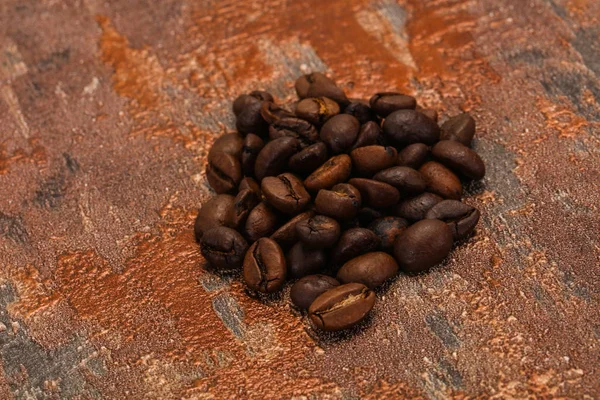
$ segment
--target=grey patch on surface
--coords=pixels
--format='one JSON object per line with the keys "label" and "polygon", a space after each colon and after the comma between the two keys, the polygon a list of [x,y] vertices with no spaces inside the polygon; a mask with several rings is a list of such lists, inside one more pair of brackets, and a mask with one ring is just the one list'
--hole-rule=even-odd
{"label": "grey patch on surface", "polygon": [[553,10],[560,18],[565,19],[569,16],[568,15],[565,9],[557,4],[556,4],[554,0],[547,0],[547,2]]}
{"label": "grey patch on surface", "polygon": [[563,271],[562,280],[565,284],[575,296],[579,297],[586,301],[591,301],[591,297],[589,292],[587,288],[582,286],[576,282],[575,277],[573,273],[569,271]]}
{"label": "grey patch on surface", "polygon": [[59,207],[63,199],[66,187],[65,178],[61,173],[52,176],[42,183],[35,194],[34,201],[39,206],[51,209]]}
{"label": "grey patch on surface", "polygon": [[532,48],[528,49],[524,49],[507,55],[506,58],[509,63],[514,65],[515,64],[523,63],[533,65],[537,67],[541,66],[547,57],[543,50],[536,48]]}
{"label": "grey patch on surface", "polygon": [[69,170],[69,171],[73,173],[77,172],[80,168],[80,166],[76,159],[75,159],[68,153],[63,153],[63,158],[64,156],[66,166]]}
{"label": "grey patch on surface", "polygon": [[441,340],[445,347],[451,350],[457,349],[460,345],[460,341],[453,329],[443,315],[438,313],[436,314],[430,314],[425,316],[425,320],[429,327],[437,337]]}
{"label": "grey patch on surface", "polygon": [[209,273],[206,273],[199,277],[198,281],[204,289],[209,292],[219,290],[225,288],[229,286],[233,279],[232,277],[224,277]]}
{"label": "grey patch on surface", "polygon": [[407,15],[405,10],[396,1],[386,0],[379,2],[376,6],[377,10],[388,20],[395,34],[405,39],[407,38],[405,31],[405,27],[407,20]]}
{"label": "grey patch on surface", "polygon": [[548,313],[552,316],[552,318],[560,319],[561,317],[557,311],[554,300],[542,286],[535,282],[531,282],[530,285],[532,293],[534,297],[540,306]]}
{"label": "grey patch on surface", "polygon": [[450,385],[457,389],[462,387],[463,383],[463,379],[460,373],[452,364],[445,360],[441,360],[438,365],[439,365],[440,369],[444,371]]}
{"label": "grey patch on surface", "polygon": [[572,43],[573,47],[579,52],[583,59],[586,66],[595,73],[595,75],[600,79],[600,29],[588,29],[582,28],[576,32],[575,40]]}
{"label": "grey patch on surface", "polygon": [[244,313],[235,299],[230,294],[220,294],[214,298],[212,302],[213,308],[226,327],[239,339],[243,339],[245,332]]}
{"label": "grey patch on surface", "polygon": [[0,212],[0,235],[8,238],[15,242],[15,243],[23,245],[29,242],[29,236],[22,219],[20,216],[10,216]]}
{"label": "grey patch on surface", "polygon": [[600,86],[597,81],[595,76],[587,70],[583,71],[579,71],[573,68],[565,69],[555,66],[547,67],[545,76],[541,83],[547,94],[554,96],[566,96],[580,113],[590,120],[595,121],[600,120],[600,112],[595,105],[584,100],[583,95],[584,90],[591,92],[596,102],[600,104]]}
{"label": "grey patch on surface", "polygon": [[68,48],[62,50],[53,52],[47,57],[38,62],[37,67],[38,71],[43,72],[51,70],[55,70],[59,69],[63,66],[68,63],[71,57],[71,50]]}

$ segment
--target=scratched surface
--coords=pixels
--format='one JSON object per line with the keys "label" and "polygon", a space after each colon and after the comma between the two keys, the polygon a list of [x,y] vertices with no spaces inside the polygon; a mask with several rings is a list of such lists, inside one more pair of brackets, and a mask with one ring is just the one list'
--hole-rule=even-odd
{"label": "scratched surface", "polygon": [[[600,2],[592,0],[278,0],[257,2],[250,0],[113,0],[5,0],[0,3],[0,399],[109,399],[326,398],[337,399],[417,397],[426,398],[596,398],[600,396],[600,23]],[[488,164],[488,177],[469,188],[468,202],[482,209],[483,219],[474,237],[455,251],[445,265],[422,277],[400,277],[382,295],[367,325],[345,336],[315,336],[305,320],[287,305],[285,296],[265,301],[248,297],[239,281],[208,274],[191,233],[196,209],[211,196],[203,171],[208,148],[218,135],[234,127],[230,104],[235,95],[259,87],[270,91],[282,102],[293,99],[293,79],[308,71],[326,71],[353,97],[365,97],[378,90],[401,90],[415,95],[422,104],[439,109],[444,116],[468,109],[480,124],[475,147]]]}

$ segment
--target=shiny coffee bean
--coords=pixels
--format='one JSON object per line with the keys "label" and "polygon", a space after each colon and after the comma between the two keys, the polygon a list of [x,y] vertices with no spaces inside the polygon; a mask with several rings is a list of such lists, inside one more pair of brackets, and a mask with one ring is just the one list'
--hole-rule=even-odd
{"label": "shiny coffee bean", "polygon": [[250,133],[244,138],[243,145],[241,155],[241,161],[243,174],[247,176],[254,176],[254,169],[257,156],[264,146],[264,141],[258,136],[254,134]]}
{"label": "shiny coffee bean", "polygon": [[349,102],[349,101],[342,89],[339,88],[335,82],[321,73],[315,72],[301,77],[296,81],[295,88],[299,98],[303,99],[305,98],[326,97],[336,102],[344,108]]}
{"label": "shiny coffee bean", "polygon": [[335,219],[322,215],[316,215],[313,217],[301,221],[296,224],[296,230],[298,239],[308,247],[313,248],[327,248],[333,246],[337,241],[340,235],[340,226]]}
{"label": "shiny coffee bean", "polygon": [[415,143],[410,145],[399,151],[397,161],[397,166],[404,166],[416,169],[420,168],[425,162],[430,153],[429,146],[422,143]]}
{"label": "shiny coffee bean", "polygon": [[255,176],[260,181],[267,176],[276,176],[283,172],[290,157],[298,151],[300,144],[296,138],[290,137],[281,137],[267,143],[259,153],[255,163]]}
{"label": "shiny coffee bean", "polygon": [[393,207],[393,214],[397,216],[405,219],[411,222],[415,222],[424,219],[427,212],[435,205],[443,200],[443,198],[433,193],[426,192],[416,196],[405,200]]}
{"label": "shiny coffee bean", "polygon": [[376,209],[369,207],[362,207],[359,211],[357,215],[358,220],[361,227],[367,227],[374,221],[384,217],[388,214],[387,210]]}
{"label": "shiny coffee bean", "polygon": [[279,225],[279,217],[273,208],[263,201],[254,207],[247,217],[244,229],[245,236],[251,243],[263,237],[267,237],[275,232]]}
{"label": "shiny coffee bean", "polygon": [[280,290],[285,281],[287,270],[286,261],[283,252],[277,243],[271,239],[267,238],[262,238],[252,244],[246,253],[243,263],[243,276],[247,286],[251,289],[265,293],[272,293]]}
{"label": "shiny coffee bean", "polygon": [[215,192],[219,194],[233,192],[239,184],[242,178],[241,164],[238,158],[226,153],[219,153],[212,156],[212,157],[208,162],[206,169],[206,174],[208,182]]}
{"label": "shiny coffee bean", "polygon": [[251,211],[260,201],[260,199],[256,192],[250,189],[244,189],[246,190],[239,191],[234,200],[234,204],[232,212],[233,223],[235,227],[243,226],[248,216]]}
{"label": "shiny coffee bean", "polygon": [[350,260],[363,254],[377,250],[380,245],[380,239],[374,232],[368,229],[359,227],[349,229],[343,232],[332,252],[331,257],[332,264],[341,265]]}
{"label": "shiny coffee bean", "polygon": [[378,208],[386,208],[395,205],[400,200],[400,194],[396,188],[386,183],[364,178],[352,178],[347,182],[358,189],[361,194],[362,203],[371,207]]}
{"label": "shiny coffee bean", "polygon": [[324,249],[314,249],[307,246],[303,242],[298,242],[289,250],[286,256],[288,271],[288,276],[293,279],[321,272],[326,267],[327,259]]}
{"label": "shiny coffee bean", "polygon": [[437,123],[438,121],[438,113],[436,110],[432,109],[428,109],[417,106],[415,110],[422,113],[423,114],[432,120]]}
{"label": "shiny coffee bean", "polygon": [[295,306],[301,310],[307,310],[315,299],[320,295],[326,291],[340,285],[340,283],[335,278],[325,275],[318,274],[314,275],[309,275],[300,279],[291,287],[290,294],[291,301]]}
{"label": "shiny coffee bean", "polygon": [[307,98],[302,100],[297,104],[295,113],[298,117],[303,119],[314,125],[318,125],[319,126],[323,124],[333,116],[339,114],[340,110],[339,104],[329,98],[323,97],[318,97],[316,98]]}
{"label": "shiny coffee bean", "polygon": [[423,192],[427,186],[424,177],[418,171],[408,167],[396,166],[381,171],[374,175],[372,179],[379,181],[384,182],[397,188],[402,194],[411,195],[415,195]]}
{"label": "shiny coffee bean", "polygon": [[260,199],[261,195],[261,192],[259,184],[252,178],[250,177],[246,177],[241,180],[241,181],[238,187],[238,191],[241,191],[247,189],[251,190],[255,192]]}
{"label": "shiny coffee bean", "polygon": [[398,265],[394,258],[388,254],[383,252],[370,252],[352,259],[344,264],[337,273],[336,279],[342,283],[350,283],[354,282],[363,284],[371,289],[376,289],[388,280],[397,275],[398,271]]}
{"label": "shiny coffee bean", "polygon": [[200,241],[200,250],[205,259],[215,268],[222,270],[230,270],[239,268],[242,264],[243,259],[248,247],[246,240],[234,229],[222,226],[211,229],[205,232]]}
{"label": "shiny coffee bean", "polygon": [[198,213],[194,226],[194,232],[196,240],[199,242],[205,232],[209,230],[220,226],[233,227],[233,228],[237,226],[234,222],[233,218],[234,198],[233,196],[225,194],[220,194],[210,199],[205,203],[203,204]]}
{"label": "shiny coffee bean", "polygon": [[315,202],[316,209],[318,213],[334,218],[341,221],[346,221],[355,217],[359,210],[361,205],[361,196],[359,190],[349,184],[342,183],[334,186],[329,190],[323,189],[319,190]]}
{"label": "shiny coffee bean", "polygon": [[416,106],[416,100],[414,97],[394,92],[384,92],[376,94],[371,97],[369,102],[372,109],[380,116],[385,118],[394,111],[401,110],[410,109],[414,110]]}
{"label": "shiny coffee bean", "polygon": [[466,146],[470,146],[476,130],[476,124],[474,119],[467,113],[462,113],[447,120],[441,127],[441,140],[451,140],[459,142]]}
{"label": "shiny coffee bean", "polygon": [[271,239],[275,241],[283,248],[289,248],[294,244],[299,241],[296,229],[296,224],[302,221],[310,218],[315,215],[314,211],[306,211],[306,212],[299,214],[287,222],[278,229],[271,235]]}
{"label": "shiny coffee bean", "polygon": [[413,110],[400,110],[392,113],[386,118],[383,124],[383,135],[396,145],[404,146],[415,143],[422,143],[431,145],[439,140],[440,130],[436,123],[423,114]]}
{"label": "shiny coffee bean", "polygon": [[375,293],[362,284],[356,283],[350,283],[335,287],[325,292],[316,298],[309,308],[309,316],[313,324],[318,328],[325,331],[338,331],[347,329],[357,324],[365,318],[374,306],[376,298]]}
{"label": "shiny coffee bean", "polygon": [[368,121],[368,122],[362,125],[359,132],[358,136],[353,146],[352,145],[352,150],[356,149],[360,147],[369,146],[379,144],[379,140],[382,136],[381,135],[381,129],[377,123],[372,121]]}
{"label": "shiny coffee bean", "polygon": [[261,115],[262,102],[253,102],[246,105],[237,116],[236,121],[236,127],[239,132],[245,134],[250,133],[254,133],[262,136],[268,131],[268,124]]}
{"label": "shiny coffee bean", "polygon": [[359,120],[360,124],[365,124],[370,121],[378,121],[377,116],[366,101],[353,99],[351,103],[344,109],[344,113],[354,116],[355,118]]}
{"label": "shiny coffee bean", "polygon": [[329,189],[338,183],[345,182],[351,174],[352,165],[351,158],[345,154],[340,154],[340,155],[332,157],[305,179],[304,185],[308,191],[317,192],[322,189]]}
{"label": "shiny coffee bean", "polygon": [[326,162],[328,158],[328,153],[327,146],[322,142],[317,142],[301,150],[290,158],[288,162],[288,167],[294,172],[301,174],[309,174],[311,173]]}
{"label": "shiny coffee bean", "polygon": [[291,137],[296,138],[299,142],[301,147],[306,147],[316,142],[319,138],[319,133],[314,125],[302,119],[294,117],[280,119],[273,123],[269,128],[269,134],[271,141],[283,137]]}
{"label": "shiny coffee bean", "polygon": [[240,158],[241,156],[244,142],[244,138],[240,135],[236,133],[230,133],[222,135],[216,139],[211,148],[208,154],[208,160],[210,160],[218,154],[223,153],[230,154],[236,158]]}
{"label": "shiny coffee bean", "polygon": [[254,91],[248,94],[243,94],[235,99],[232,105],[233,111],[237,117],[249,104],[267,102],[273,102],[274,100],[271,94],[267,92],[261,91]]}
{"label": "shiny coffee bean", "polygon": [[395,164],[397,156],[397,150],[393,147],[389,146],[387,147],[376,145],[355,148],[350,154],[357,175],[370,177],[380,171],[390,167]]}
{"label": "shiny coffee bean", "polygon": [[478,180],[483,178],[485,174],[485,165],[483,161],[477,153],[468,147],[457,141],[449,140],[444,140],[437,143],[432,149],[432,154],[438,161],[463,175],[468,178]]}
{"label": "shiny coffee bean", "polygon": [[452,248],[453,238],[452,231],[445,222],[434,219],[425,219],[415,223],[403,231],[396,240],[394,248],[394,256],[401,269],[409,273],[417,273],[426,271],[443,261],[447,256]]}
{"label": "shiny coffee bean", "polygon": [[450,170],[440,163],[433,161],[431,161],[424,164],[419,170],[427,184],[426,191],[437,194],[444,198],[451,199],[460,200],[462,193],[462,185],[458,177]]}
{"label": "shiny coffee bean", "polygon": [[261,185],[262,193],[268,203],[278,210],[284,213],[294,215],[298,214],[307,206],[311,199],[311,197],[304,187],[301,180],[291,173],[284,173],[275,177],[266,177],[262,180]]}
{"label": "shiny coffee bean", "polygon": [[293,118],[294,114],[281,106],[269,101],[264,101],[261,106],[261,115],[268,124],[272,124],[282,119],[287,118]]}
{"label": "shiny coffee bean", "polygon": [[358,120],[354,117],[348,114],[338,114],[327,121],[321,128],[320,137],[322,141],[326,143],[328,147],[332,152],[334,154],[344,153],[348,151],[352,148],[358,137],[361,126]]}
{"label": "shiny coffee bean", "polygon": [[388,216],[374,220],[367,228],[375,233],[380,240],[380,246],[381,250],[388,252],[392,251],[396,239],[409,225],[408,221],[399,217]]}
{"label": "shiny coffee bean", "polygon": [[460,240],[465,238],[470,235],[478,223],[480,216],[480,212],[475,208],[456,200],[444,200],[435,205],[426,213],[425,218],[428,219],[437,219],[446,222],[453,234],[454,240]]}

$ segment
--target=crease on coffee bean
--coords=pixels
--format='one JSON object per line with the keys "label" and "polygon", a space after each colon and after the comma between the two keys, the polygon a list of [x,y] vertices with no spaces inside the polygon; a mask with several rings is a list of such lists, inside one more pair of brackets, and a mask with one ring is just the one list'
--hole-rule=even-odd
{"label": "crease on coffee bean", "polygon": [[261,288],[265,291],[267,291],[268,286],[270,282],[277,280],[277,278],[268,279],[268,270],[266,265],[263,260],[259,250],[259,246],[258,242],[253,251],[253,257],[259,269],[260,275],[260,281],[257,286]]}
{"label": "crease on coffee bean", "polygon": [[209,165],[212,172],[216,174],[219,178],[225,181],[230,184],[235,186],[235,183],[233,179],[222,171],[221,169],[217,167],[211,162]]}
{"label": "crease on coffee bean", "polygon": [[315,311],[314,314],[320,318],[325,314],[330,313],[355,303],[360,300],[365,299],[369,296],[371,291],[367,288],[363,288],[361,292],[355,295],[352,294],[343,299],[342,301],[338,302],[329,308],[325,310],[319,311]]}
{"label": "crease on coffee bean", "polygon": [[289,194],[286,194],[286,197],[292,197],[296,202],[298,204],[300,200],[300,198],[296,193],[294,189],[292,184],[288,178],[284,176],[279,176],[279,178],[284,184],[289,191]]}

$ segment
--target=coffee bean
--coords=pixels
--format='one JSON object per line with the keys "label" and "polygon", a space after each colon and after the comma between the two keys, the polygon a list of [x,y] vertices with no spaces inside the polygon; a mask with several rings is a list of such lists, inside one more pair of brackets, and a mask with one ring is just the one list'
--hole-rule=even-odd
{"label": "coffee bean", "polygon": [[462,113],[447,120],[441,127],[441,140],[451,140],[459,142],[466,146],[470,146],[476,130],[476,124],[474,119],[467,113]]}
{"label": "coffee bean", "polygon": [[315,274],[322,271],[326,265],[327,261],[326,255],[323,249],[314,249],[307,246],[301,242],[297,242],[289,251],[286,256],[289,278],[300,278],[307,275]]}
{"label": "coffee bean", "polygon": [[431,161],[424,164],[419,170],[427,184],[426,190],[439,195],[445,198],[459,200],[462,195],[462,185],[458,177],[450,170],[440,163],[433,161]]}
{"label": "coffee bean", "polygon": [[241,180],[241,181],[238,187],[238,191],[241,191],[247,189],[254,191],[259,198],[261,197],[261,192],[259,184],[252,178],[250,177],[246,177]]}
{"label": "coffee bean", "polygon": [[337,221],[329,217],[322,215],[315,215],[315,216],[297,223],[296,226],[297,237],[308,247],[313,248],[325,248],[333,246],[337,241],[340,235],[340,226]]}
{"label": "coffee bean", "polygon": [[362,176],[370,176],[395,164],[397,156],[397,150],[390,146],[387,147],[376,145],[355,148],[350,154],[354,167],[357,173]]}
{"label": "coffee bean", "polygon": [[244,189],[246,190],[239,191],[234,200],[234,206],[232,211],[233,219],[233,223],[235,227],[241,226],[245,223],[246,219],[251,211],[260,201],[260,199],[257,194],[253,190],[249,189]]}
{"label": "coffee bean", "polygon": [[304,185],[308,191],[317,192],[322,189],[329,189],[338,183],[345,182],[351,174],[352,165],[351,158],[345,154],[341,154],[331,158],[304,180]]}
{"label": "coffee bean", "polygon": [[222,270],[230,270],[239,268],[242,264],[243,259],[248,247],[246,240],[235,230],[227,227],[221,226],[206,231],[202,237],[200,243],[201,252],[205,259],[215,268]]}
{"label": "coffee bean", "polygon": [[380,116],[385,118],[394,111],[401,110],[410,109],[414,110],[416,106],[416,100],[414,97],[394,92],[381,92],[383,93],[378,93],[372,96],[369,102],[372,109]]}
{"label": "coffee bean", "polygon": [[438,113],[436,110],[423,108],[419,106],[417,106],[416,109],[416,111],[420,112],[429,118],[433,121],[437,123],[438,121]]}
{"label": "coffee bean", "polygon": [[409,225],[408,221],[399,217],[388,216],[374,220],[367,228],[375,233],[380,240],[380,249],[387,252],[391,252],[394,246],[395,240]]}
{"label": "coffee bean", "polygon": [[321,128],[320,137],[322,141],[326,143],[333,154],[337,154],[346,152],[350,150],[357,139],[361,126],[358,120],[353,116],[346,114],[338,114],[327,121]]}
{"label": "coffee bean", "polygon": [[331,190],[321,189],[318,193],[315,202],[316,209],[318,213],[343,221],[349,220],[355,217],[361,205],[361,196],[359,190],[349,184],[342,183],[334,186]]}
{"label": "coffee bean", "polygon": [[385,217],[387,214],[387,210],[375,209],[368,207],[362,207],[359,211],[357,217],[359,221],[359,225],[363,227],[367,227],[374,221],[381,218]]}
{"label": "coffee bean", "polygon": [[415,273],[424,272],[444,260],[449,253],[452,247],[453,237],[451,230],[444,222],[434,219],[426,219],[417,222],[406,229],[400,234],[396,240],[394,247],[394,256],[401,269],[409,273]]}
{"label": "coffee bean", "polygon": [[325,292],[316,298],[309,308],[309,316],[313,324],[318,328],[327,331],[338,331],[347,329],[357,324],[364,319],[374,306],[376,297],[374,292],[361,283],[350,283],[335,287]]}
{"label": "coffee bean", "polygon": [[228,133],[230,134],[225,134],[216,139],[211,148],[206,159],[210,160],[217,155],[221,153],[226,153],[231,155],[237,158],[241,157],[244,140],[242,136],[236,133]]}
{"label": "coffee bean", "polygon": [[269,101],[264,101],[261,106],[261,115],[267,123],[272,124],[282,119],[287,118],[293,118],[294,114],[281,106]]}
{"label": "coffee bean", "polygon": [[374,112],[369,105],[369,103],[362,100],[353,99],[351,103],[344,109],[344,113],[354,116],[355,118],[359,120],[360,124],[365,124],[368,122],[378,121],[377,116]]}
{"label": "coffee bean", "polygon": [[254,169],[257,156],[264,146],[264,141],[258,136],[251,133],[245,137],[243,144],[241,155],[241,160],[243,175],[250,176],[254,175]]}
{"label": "coffee bean", "polygon": [[383,124],[383,130],[384,136],[388,138],[393,144],[404,146],[415,143],[422,143],[431,145],[439,140],[440,130],[436,123],[423,114],[413,110],[399,110],[390,114],[385,120]]}
{"label": "coffee bean", "polygon": [[276,231],[279,225],[279,217],[272,207],[265,202],[261,202],[255,207],[252,210],[247,217],[244,230],[245,235],[251,243],[261,238],[269,236]]}
{"label": "coffee bean", "polygon": [[278,244],[270,238],[262,238],[251,245],[245,256],[243,264],[243,276],[246,283],[250,289],[266,293],[272,293],[280,290],[285,281],[287,270],[286,261],[283,252]]}
{"label": "coffee bean", "polygon": [[380,240],[374,232],[368,229],[359,227],[349,229],[343,232],[332,252],[331,256],[332,264],[341,265],[350,260],[361,255],[378,249],[380,245]]}
{"label": "coffee bean", "polygon": [[237,227],[233,219],[234,197],[226,194],[220,194],[208,200],[199,210],[194,226],[194,232],[196,240],[199,242],[204,233],[209,230],[220,226],[233,227]]}
{"label": "coffee bean", "polygon": [[300,146],[305,147],[315,143],[319,138],[319,133],[315,127],[310,123],[300,118],[291,117],[281,119],[273,123],[269,128],[269,135],[272,141],[273,140],[283,137],[291,137],[295,138],[300,142]]}
{"label": "coffee bean", "polygon": [[219,153],[213,155],[209,161],[206,168],[206,174],[208,182],[215,192],[219,194],[232,192],[236,189],[240,182],[242,177],[241,165],[239,159],[227,153]]}
{"label": "coffee bean", "polygon": [[269,204],[281,212],[288,214],[295,215],[302,211],[307,206],[311,199],[311,197],[304,187],[301,180],[291,173],[284,173],[275,177],[267,177],[262,180],[261,187],[263,195]]}
{"label": "coffee bean", "polygon": [[456,200],[444,200],[435,205],[426,213],[425,218],[428,219],[437,219],[446,222],[453,234],[454,240],[460,240],[466,238],[473,231],[479,220],[480,216],[480,212],[475,208]]}
{"label": "coffee bean", "polygon": [[361,194],[362,203],[375,208],[385,208],[390,207],[398,202],[400,198],[400,194],[396,188],[386,183],[364,178],[352,178],[347,182],[358,189]]}
{"label": "coffee bean", "polygon": [[310,218],[315,215],[313,211],[306,211],[306,212],[299,214],[290,220],[278,229],[271,235],[271,239],[275,241],[283,248],[288,248],[294,244],[299,241],[296,229],[296,224],[302,221]]}
{"label": "coffee bean", "polygon": [[254,91],[249,94],[244,94],[235,99],[232,105],[233,111],[237,117],[249,104],[256,103],[262,103],[263,101],[272,102],[274,101],[272,95],[267,92],[261,91]]}
{"label": "coffee bean", "polygon": [[361,126],[358,136],[353,146],[352,145],[352,150],[356,149],[360,147],[368,146],[378,144],[381,137],[381,130],[379,126],[376,122],[370,121]]}
{"label": "coffee bean", "polygon": [[432,154],[437,160],[468,178],[478,180],[483,178],[485,174],[485,165],[483,161],[477,153],[468,147],[457,141],[449,140],[444,140],[437,143],[432,149]]}
{"label": "coffee bean", "polygon": [[393,214],[399,217],[404,218],[411,222],[415,222],[424,219],[427,212],[435,205],[443,200],[443,198],[433,193],[426,192],[414,197],[410,198],[401,202],[393,208]]}
{"label": "coffee bean", "polygon": [[292,137],[281,137],[267,143],[259,153],[255,163],[255,176],[260,181],[267,176],[275,176],[283,172],[290,157],[298,151],[300,144],[298,140]]}
{"label": "coffee bean", "polygon": [[335,115],[339,114],[340,110],[338,103],[326,97],[319,97],[315,98],[307,98],[302,100],[297,104],[295,113],[298,117],[303,119],[314,125],[321,125]]}
{"label": "coffee bean", "polygon": [[430,151],[428,146],[422,143],[415,143],[410,145],[399,151],[397,161],[397,166],[404,166],[416,169],[420,168],[424,163],[429,155]]}
{"label": "coffee bean", "polygon": [[254,133],[258,135],[264,135],[268,129],[268,125],[262,116],[261,113],[262,102],[250,102],[241,110],[236,119],[236,127],[239,132],[245,134],[250,133]]}
{"label": "coffee bean", "polygon": [[421,193],[426,189],[426,183],[424,177],[416,170],[408,167],[396,166],[397,167],[392,167],[379,172],[373,176],[373,179],[379,181],[384,182],[397,188],[402,194],[413,195]]}
{"label": "coffee bean", "polygon": [[363,284],[369,288],[374,289],[382,285],[383,283],[397,275],[398,271],[398,265],[392,256],[383,252],[370,252],[354,258],[347,262],[341,267],[336,276],[337,280],[343,283],[350,283],[354,282]]}
{"label": "coffee bean", "polygon": [[338,281],[332,277],[320,274],[309,275],[300,279],[291,287],[290,296],[292,303],[301,310],[307,310],[314,300],[320,295],[326,291],[340,285]]}
{"label": "coffee bean", "polygon": [[288,162],[288,167],[294,172],[301,174],[309,174],[326,162],[328,157],[327,146],[322,142],[318,142],[302,149],[291,157]]}
{"label": "coffee bean", "polygon": [[305,98],[326,97],[338,103],[344,108],[349,102],[344,92],[337,86],[335,82],[321,73],[316,72],[301,77],[296,81],[295,88],[299,98],[303,99]]}

